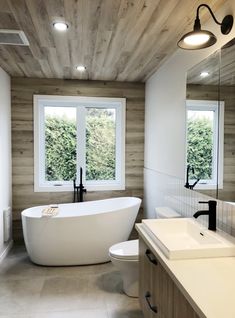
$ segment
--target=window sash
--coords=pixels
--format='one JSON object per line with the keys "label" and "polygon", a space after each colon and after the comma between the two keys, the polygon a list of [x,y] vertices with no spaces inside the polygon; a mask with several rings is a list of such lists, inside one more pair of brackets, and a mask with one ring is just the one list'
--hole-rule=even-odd
{"label": "window sash", "polygon": [[[189,110],[196,111],[214,111],[213,134],[212,172],[212,179],[201,179],[198,183],[196,187],[198,189],[217,189],[217,182],[219,188],[223,188],[223,141],[224,119],[224,102],[220,101],[212,100],[214,101],[206,100],[186,100],[186,118],[188,118],[187,114]],[[193,183],[197,180],[191,178],[190,182]],[[187,135],[187,129],[186,132],[186,139],[188,142]],[[186,163],[187,161],[187,151],[186,149]],[[186,146],[187,150],[187,148],[187,141]],[[217,166],[218,163],[219,169]]]}
{"label": "window sash", "polygon": [[[37,192],[49,191],[47,192],[68,191],[73,191],[73,186],[71,181],[45,181],[45,116],[44,107],[76,107],[77,123],[77,180],[79,180],[80,166],[83,167],[83,176],[84,184],[88,190],[125,190],[125,116],[126,98],[111,98],[93,97],[61,96],[39,95],[34,95],[34,179],[34,191]],[[115,144],[115,180],[85,180],[86,172],[86,108],[99,108],[106,109],[114,108],[116,113],[115,134],[116,141]]]}

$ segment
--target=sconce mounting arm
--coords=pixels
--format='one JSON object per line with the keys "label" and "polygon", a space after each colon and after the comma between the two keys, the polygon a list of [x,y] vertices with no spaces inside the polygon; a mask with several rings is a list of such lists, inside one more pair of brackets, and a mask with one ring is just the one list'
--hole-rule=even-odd
{"label": "sconce mounting arm", "polygon": [[210,13],[215,23],[221,26],[221,33],[225,35],[229,33],[231,31],[233,24],[233,16],[231,15],[226,15],[222,21],[221,23],[217,20],[215,16],[210,7],[206,4],[202,4],[198,6],[197,11],[196,17],[194,25],[194,31],[199,30],[201,30],[200,20],[199,15],[199,11],[201,7],[206,7]]}
{"label": "sconce mounting arm", "polygon": [[223,19],[221,23],[217,20],[215,16],[210,7],[206,4],[201,4],[197,7],[196,18],[194,24],[194,26],[193,31],[189,32],[181,37],[177,44],[180,48],[190,50],[194,50],[206,48],[216,43],[217,40],[215,35],[211,32],[206,30],[202,30],[199,16],[199,12],[202,7],[206,7],[209,11],[213,19],[216,24],[220,25],[221,31],[222,34],[227,35],[231,30],[233,26],[233,16],[231,15],[226,15]]}

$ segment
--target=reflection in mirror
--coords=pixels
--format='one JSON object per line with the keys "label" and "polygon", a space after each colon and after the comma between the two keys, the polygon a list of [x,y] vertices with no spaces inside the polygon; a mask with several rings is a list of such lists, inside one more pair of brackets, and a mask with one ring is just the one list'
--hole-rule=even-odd
{"label": "reflection in mirror", "polygon": [[217,164],[219,153],[218,131],[221,124],[221,109],[219,101],[219,75],[220,53],[216,52],[191,69],[187,75],[187,94],[186,107],[187,129],[187,152],[187,165],[189,165],[193,168],[189,176],[190,184],[194,184],[195,180],[200,179],[194,189],[204,193],[213,197],[216,197],[217,193],[217,188],[218,178],[221,182],[221,174],[218,174]]}
{"label": "reflection in mirror", "polygon": [[224,157],[223,159],[224,163],[223,180],[224,178],[223,187],[218,189],[218,198],[222,200],[231,202],[235,202],[235,39],[226,44],[221,50],[220,82],[220,92],[221,100],[223,100],[225,105],[224,120]]}
{"label": "reflection in mirror", "polygon": [[[200,101],[208,106],[211,102],[217,104],[218,112],[218,119],[213,118],[213,124],[208,123],[210,115],[205,120],[207,123],[201,131],[197,131],[196,138],[202,138],[198,142],[204,150],[200,149],[193,150],[193,160],[192,160],[188,149],[188,161],[195,161],[195,176],[189,176],[192,178],[201,177],[203,181],[194,187],[199,191],[222,200],[227,201],[235,202],[235,38],[221,49],[194,67],[188,72],[187,81],[187,100]],[[210,177],[217,179],[217,190],[211,186],[215,181],[210,182]],[[205,172],[208,173],[209,179],[204,180]],[[188,148],[192,146],[188,142]],[[208,145],[213,145],[212,148],[208,147]],[[216,142],[219,147],[216,149]],[[211,128],[206,128],[208,124]]]}

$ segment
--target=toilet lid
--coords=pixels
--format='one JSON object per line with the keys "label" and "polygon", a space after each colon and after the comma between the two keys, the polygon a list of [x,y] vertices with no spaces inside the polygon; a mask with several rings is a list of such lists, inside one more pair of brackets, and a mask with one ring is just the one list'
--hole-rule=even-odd
{"label": "toilet lid", "polygon": [[110,256],[121,259],[136,260],[138,260],[139,251],[139,247],[138,240],[129,240],[131,241],[127,241],[116,244],[110,247],[109,252]]}

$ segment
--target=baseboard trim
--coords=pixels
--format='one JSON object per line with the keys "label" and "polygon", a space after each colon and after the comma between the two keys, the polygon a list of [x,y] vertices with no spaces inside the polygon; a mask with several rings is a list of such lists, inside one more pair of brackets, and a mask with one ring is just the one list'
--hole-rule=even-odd
{"label": "baseboard trim", "polygon": [[13,240],[11,240],[8,244],[7,246],[0,256],[0,263],[3,261],[10,251],[13,245]]}

